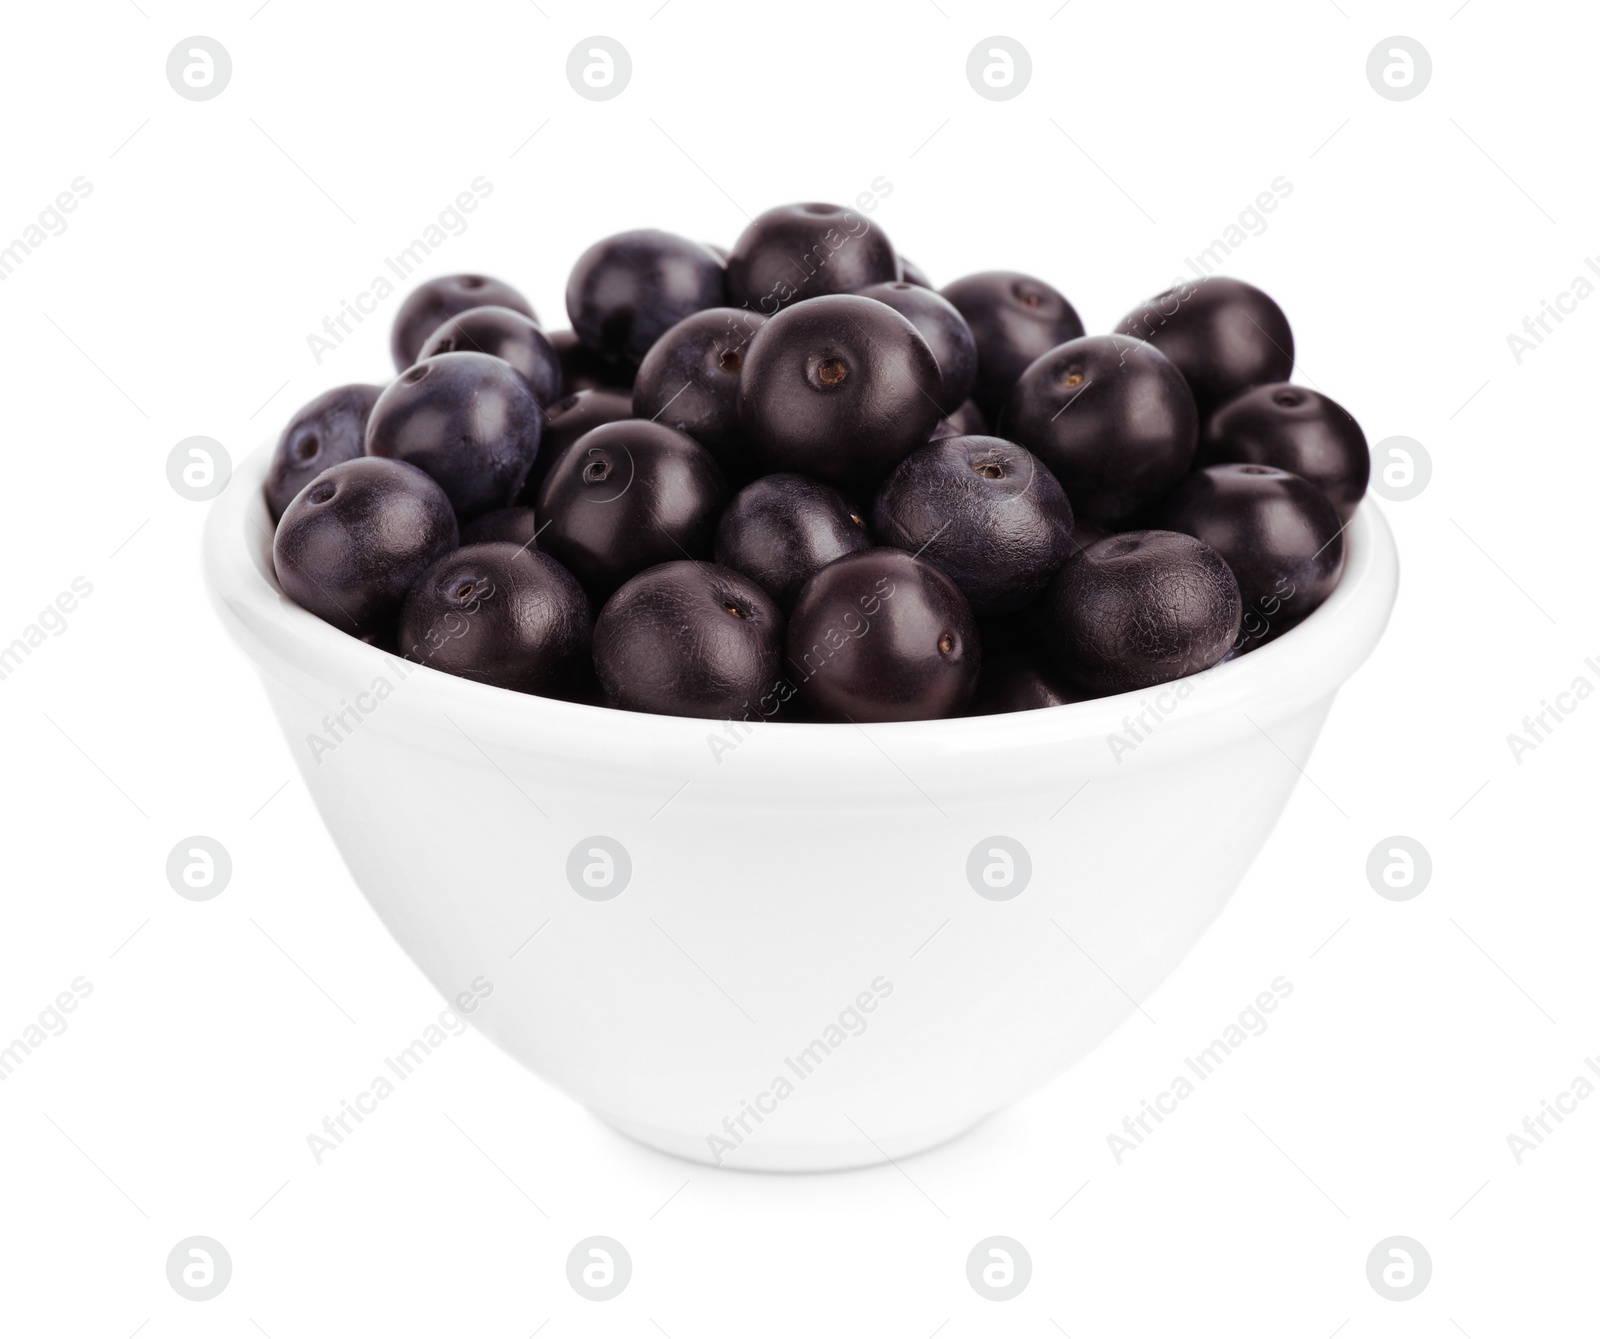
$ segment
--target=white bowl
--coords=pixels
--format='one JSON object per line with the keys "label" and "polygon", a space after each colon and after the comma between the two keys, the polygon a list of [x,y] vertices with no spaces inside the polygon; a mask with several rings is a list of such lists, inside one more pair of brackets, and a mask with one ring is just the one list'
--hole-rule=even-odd
{"label": "white bowl", "polygon": [[1369,654],[1389,618],[1399,573],[1392,533],[1369,500],[1347,529],[1347,566],[1338,589],[1299,629],[1243,658],[1161,689],[1006,716],[865,726],[771,723],[744,726],[599,709],[499,690],[400,661],[336,630],[283,597],[272,574],[269,520],[260,492],[270,446],[245,460],[209,515],[202,557],[220,618],[255,664],[308,787],[355,880],[399,943],[447,998],[491,986],[470,1019],[509,1054],[631,1137],[686,1158],[747,1169],[806,1170],[864,1165],[931,1147],[1059,1075],[1115,1029],[1172,971],[1218,914],[1284,809],[1340,684]]}

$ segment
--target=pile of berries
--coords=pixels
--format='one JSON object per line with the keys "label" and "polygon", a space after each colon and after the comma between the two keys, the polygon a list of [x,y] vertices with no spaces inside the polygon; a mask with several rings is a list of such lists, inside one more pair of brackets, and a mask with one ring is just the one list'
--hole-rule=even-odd
{"label": "pile of berries", "polygon": [[1366,488],[1370,461],[1361,427],[1328,396],[1290,383],[1294,341],[1285,314],[1262,290],[1223,276],[1182,283],[1134,309],[1107,335],[1087,335],[1073,305],[1048,283],[1021,273],[989,270],[934,289],[873,222],[838,206],[802,203],[766,211],[726,251],[653,229],[608,236],[579,257],[565,291],[571,330],[547,333],[521,293],[495,278],[465,274],[428,281],[405,298],[393,327],[394,382],[337,387],[303,407],[282,433],[265,486],[277,578],[288,597],[338,628],[424,665],[508,689],[639,711],[714,718],[874,722],[1014,711],[1140,689],[1197,672],[1279,637],[1323,602],[1344,568],[1343,530]]}

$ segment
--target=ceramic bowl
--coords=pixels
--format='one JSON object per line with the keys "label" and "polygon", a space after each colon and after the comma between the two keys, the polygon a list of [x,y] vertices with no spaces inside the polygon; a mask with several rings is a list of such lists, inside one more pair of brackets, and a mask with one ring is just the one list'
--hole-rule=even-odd
{"label": "ceramic bowl", "polygon": [[270,521],[260,494],[269,446],[244,461],[209,515],[202,558],[218,615],[256,667],[299,769],[354,880],[404,950],[447,998],[491,986],[471,1020],[507,1053],[621,1131],[661,1150],[724,1167],[776,1170],[836,1169],[900,1157],[943,1141],[1058,1076],[1110,1033],[1172,972],[1218,914],[1282,813],[1338,690],[1380,638],[1396,594],[1399,564],[1390,530],[1369,498],[1347,528],[1347,568],[1335,593],[1302,626],[1246,656],[1161,688],[1015,715],[861,726],[753,720],[734,723],[625,713],[503,691],[405,662],[341,633],[288,601],[272,576]]}

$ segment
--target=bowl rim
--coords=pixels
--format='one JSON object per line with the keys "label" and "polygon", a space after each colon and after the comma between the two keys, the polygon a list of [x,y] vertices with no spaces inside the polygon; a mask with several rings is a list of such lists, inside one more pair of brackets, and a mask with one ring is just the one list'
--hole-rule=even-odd
{"label": "bowl rim", "polygon": [[[222,493],[210,502],[202,543],[203,576],[213,605],[236,641],[264,675],[328,685],[328,702],[403,665],[410,708],[440,717],[468,717],[493,730],[496,740],[544,752],[631,752],[642,756],[692,747],[703,752],[708,734],[726,728],[727,721],[638,713],[547,698],[486,685],[409,662],[349,635],[294,604],[278,587],[270,560],[273,530],[262,487],[276,442],[269,438],[239,463]],[[1257,722],[1282,718],[1331,695],[1368,656],[1385,628],[1398,590],[1399,561],[1392,531],[1369,493],[1344,528],[1347,561],[1338,585],[1325,602],[1292,631],[1236,660],[1151,688],[1024,712],[921,721],[870,723],[871,735],[895,743],[897,758],[1060,747],[1092,740],[1101,746],[1154,698],[1188,684],[1194,700],[1172,716],[1174,736],[1247,713]],[[763,730],[763,751],[812,765],[833,739],[856,751],[865,725],[756,720],[752,724],[781,724],[781,730]]]}

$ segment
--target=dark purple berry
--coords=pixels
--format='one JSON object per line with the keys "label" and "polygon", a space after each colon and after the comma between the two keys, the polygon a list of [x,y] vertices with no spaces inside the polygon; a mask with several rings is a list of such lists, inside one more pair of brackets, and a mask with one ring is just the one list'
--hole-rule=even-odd
{"label": "dark purple berry", "polygon": [[1356,420],[1338,403],[1319,392],[1285,383],[1257,386],[1222,405],[1208,421],[1197,462],[1203,466],[1224,463],[1250,463],[1267,465],[1296,474],[1318,487],[1333,505],[1341,521],[1348,522],[1367,489],[1371,463],[1366,437]]}
{"label": "dark purple berry", "polygon": [[407,591],[431,563],[458,545],[457,519],[443,490],[422,470],[395,460],[360,457],[331,466],[292,500],[278,523],[273,544],[274,571],[285,594],[300,606],[337,627],[358,637],[384,637],[390,633]]}
{"label": "dark purple berry", "polygon": [[485,306],[468,310],[446,320],[431,334],[418,355],[418,362],[447,352],[474,352],[499,357],[524,378],[538,403],[544,407],[562,397],[561,359],[547,337],[532,319],[510,308]]}
{"label": "dark purple berry", "polygon": [[967,276],[946,286],[940,293],[959,310],[974,336],[978,353],[978,371],[971,397],[992,420],[1004,405],[1013,385],[1030,364],[1054,347],[1083,335],[1084,327],[1071,303],[1055,288],[1029,275],[1006,271],[990,271]]}
{"label": "dark purple berry", "polygon": [[1190,469],[1198,438],[1198,417],[1192,393],[1180,370],[1153,345],[1121,335],[1084,336],[1056,347],[1028,367],[1013,389],[999,429],[1042,459],[1065,488],[1078,515],[1106,525],[1117,525],[1160,497]]}
{"label": "dark purple berry", "polygon": [[747,472],[739,424],[737,398],[741,370],[750,342],[767,318],[742,309],[719,307],[698,312],[678,323],[658,339],[640,365],[633,389],[633,416],[671,426],[697,439],[725,469],[738,475]]}
{"label": "dark purple berry", "polygon": [[402,460],[420,467],[440,484],[463,521],[514,502],[539,450],[541,411],[526,382],[504,361],[481,353],[455,352],[442,354],[411,366],[383,392],[372,412],[367,429],[367,454]]}
{"label": "dark purple berry", "polygon": [[884,303],[897,311],[915,326],[928,345],[940,370],[942,391],[938,397],[941,413],[956,413],[967,399],[976,378],[978,358],[975,340],[963,317],[949,302],[927,286],[918,286],[906,280],[871,286],[861,291],[861,295]]}
{"label": "dark purple berry", "polygon": [[1294,364],[1294,341],[1287,317],[1267,294],[1244,281],[1214,275],[1191,284],[1184,280],[1141,305],[1119,322],[1115,332],[1151,342],[1179,368],[1193,391],[1202,422],[1221,404],[1254,385],[1288,380]]}
{"label": "dark purple berry", "polygon": [[880,489],[873,507],[873,528],[879,543],[916,553],[950,576],[977,615],[1019,610],[1043,589],[1072,552],[1073,513],[1066,494],[1049,470],[1023,447],[993,436],[940,438],[921,447],[903,460]]}
{"label": "dark purple berry", "polygon": [[1113,535],[1082,550],[1068,561],[1051,586],[1046,603],[1046,641],[1056,666],[1079,686],[1097,695],[1128,692],[1182,677],[1217,664],[1233,646],[1240,629],[1241,609],[1239,587],[1221,555],[1191,536],[1162,530],[1142,530]]}
{"label": "dark purple berry", "polygon": [[657,565],[629,579],[607,602],[595,624],[594,664],[608,704],[628,710],[684,716],[744,720],[756,711],[767,714],[760,701],[793,689],[783,682],[782,656],[784,617],[761,587],[739,573],[709,563],[680,561]]}
{"label": "dark purple berry", "polygon": [[397,371],[403,371],[412,365],[426,340],[440,324],[458,313],[477,307],[491,305],[510,308],[538,321],[528,300],[509,285],[488,276],[465,274],[438,277],[421,284],[406,297],[397,313],[391,335],[391,352]]}
{"label": "dark purple berry", "polygon": [[928,344],[907,319],[878,301],[857,295],[831,295],[785,308],[759,329],[744,358],[739,390],[739,417],[754,456],[767,472],[798,471],[847,488],[872,488],[910,451],[925,441],[939,416],[940,373]]}
{"label": "dark purple berry", "polygon": [[617,234],[595,243],[578,259],[567,282],[566,303],[573,330],[585,346],[609,362],[637,366],[661,334],[694,312],[724,304],[724,264],[702,244],[659,230],[645,229]]}
{"label": "dark purple berry", "polygon": [[366,425],[372,408],[384,388],[376,385],[354,384],[331,389],[304,405],[289,422],[278,440],[264,485],[264,494],[271,518],[275,524],[296,494],[329,466],[364,455]]}
{"label": "dark purple berry", "polygon": [[864,516],[844,495],[830,486],[797,474],[774,474],[758,479],[741,490],[724,510],[714,538],[716,562],[752,578],[786,610],[791,607],[805,582],[817,571],[841,556],[872,547]]}
{"label": "dark purple berry", "polygon": [[1332,592],[1343,569],[1345,551],[1341,524],[1332,504],[1314,484],[1286,471],[1258,464],[1214,465],[1191,474],[1168,495],[1157,514],[1165,526],[1199,538],[1218,553],[1235,574],[1243,604],[1245,633],[1248,638],[1267,640],[1297,624]]}
{"label": "dark purple berry", "polygon": [[562,696],[581,680],[587,668],[590,637],[588,600],[574,578],[550,556],[505,541],[474,544],[446,555],[429,567],[406,596],[400,621],[399,646],[406,658],[442,671],[498,687],[542,695]]}
{"label": "dark purple berry", "polygon": [[934,719],[954,714],[966,707],[977,681],[981,657],[976,624],[967,602],[952,581],[931,564],[897,549],[872,549],[844,556],[810,577],[791,612],[787,637],[788,676],[822,720],[869,722]]}
{"label": "dark purple berry", "polygon": [[870,285],[900,278],[899,263],[887,235],[873,222],[849,209],[825,203],[798,203],[769,209],[750,223],[735,243],[726,262],[728,303],[770,316],[792,303],[827,295],[855,292]]}
{"label": "dark purple berry", "polygon": [[640,419],[599,426],[573,443],[552,466],[539,491],[536,509],[546,524],[540,539],[542,548],[566,564],[597,602],[605,599],[633,575],[649,567],[682,558],[699,559],[711,556],[713,530],[726,493],[723,477],[711,456],[694,440],[672,428]]}

